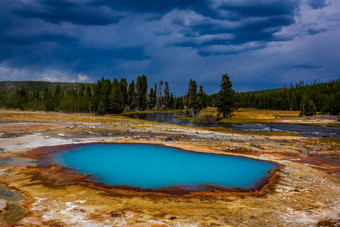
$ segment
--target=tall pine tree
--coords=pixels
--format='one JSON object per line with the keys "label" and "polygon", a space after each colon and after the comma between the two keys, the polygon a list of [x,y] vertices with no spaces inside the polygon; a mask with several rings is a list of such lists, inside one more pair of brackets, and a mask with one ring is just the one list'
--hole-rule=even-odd
{"label": "tall pine tree", "polygon": [[136,107],[136,94],[135,83],[133,79],[129,85],[128,92],[128,96],[127,103],[130,109],[130,110],[134,110]]}
{"label": "tall pine tree", "polygon": [[218,108],[218,112],[223,114],[223,118],[229,117],[234,110],[235,106],[235,92],[232,88],[232,84],[228,75],[229,74],[224,74],[222,77],[222,82],[221,80],[220,88],[221,88],[218,94],[218,102],[217,104]]}
{"label": "tall pine tree", "polygon": [[141,75],[143,76],[138,76],[137,80],[136,89],[137,104],[137,108],[140,110],[145,110],[147,107],[147,91],[148,87],[147,83],[147,79],[145,75]]}
{"label": "tall pine tree", "polygon": [[110,105],[109,108],[111,113],[113,113],[118,114],[123,112],[124,111],[124,107],[123,96],[120,84],[119,84],[117,79],[114,79],[113,82],[112,87],[111,94],[109,97],[110,102],[109,100]]}

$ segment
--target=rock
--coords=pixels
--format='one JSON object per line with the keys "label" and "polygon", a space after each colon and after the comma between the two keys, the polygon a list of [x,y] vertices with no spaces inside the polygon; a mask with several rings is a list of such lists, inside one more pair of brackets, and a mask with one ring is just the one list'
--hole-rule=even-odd
{"label": "rock", "polygon": [[167,138],[166,136],[165,142],[169,141],[173,141],[174,139],[174,137],[172,136],[168,136]]}
{"label": "rock", "polygon": [[300,147],[299,146],[298,151],[304,153],[306,151],[302,150],[305,148],[304,147]]}
{"label": "rock", "polygon": [[0,199],[0,211],[4,210],[4,208],[5,210],[7,206],[7,202],[4,200]]}
{"label": "rock", "polygon": [[111,217],[116,218],[122,218],[126,216],[125,213],[125,211],[121,210],[115,210],[110,212]]}

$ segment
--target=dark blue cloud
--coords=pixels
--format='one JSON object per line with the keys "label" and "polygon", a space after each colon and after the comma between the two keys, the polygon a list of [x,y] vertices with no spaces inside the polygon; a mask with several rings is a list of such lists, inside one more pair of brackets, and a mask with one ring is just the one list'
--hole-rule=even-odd
{"label": "dark blue cloud", "polygon": [[116,10],[131,12],[140,13],[148,13],[163,14],[172,10],[177,9],[190,9],[195,11],[203,15],[211,16],[216,14],[210,5],[213,2],[210,0],[164,0],[160,1],[150,0],[119,0],[115,1],[107,0],[97,0],[89,3],[89,5],[95,6],[102,5],[109,6],[111,9]]}
{"label": "dark blue cloud", "polygon": [[[289,75],[294,79],[316,70],[332,75],[340,69],[332,59],[337,59],[336,44],[328,40],[334,37],[324,33],[338,34],[339,23],[334,8],[339,7],[337,0],[327,0],[333,3],[327,3],[323,0],[287,0],[283,1],[271,0],[165,0],[161,1],[149,0],[24,0],[0,0],[0,79],[6,79],[12,69],[14,75],[20,71],[21,78],[34,79],[31,75],[37,75],[38,79],[42,71],[64,72],[74,76],[82,72],[95,80],[96,76],[118,74],[133,78],[139,74],[144,73],[158,78],[149,80],[156,82],[164,77],[168,78],[170,84],[175,84],[174,80],[182,80],[196,76],[212,87],[219,84],[220,75],[226,72],[248,81],[252,81],[249,75],[259,75],[268,78],[272,78],[289,71]],[[242,88],[241,79],[235,84]],[[287,45],[287,51],[279,48]],[[271,62],[270,52],[275,58]],[[299,64],[295,62],[308,62],[308,64]],[[285,67],[277,67],[283,62]],[[218,75],[214,79],[211,75]]]}
{"label": "dark blue cloud", "polygon": [[105,8],[96,7],[92,8],[88,7],[84,4],[79,3],[75,3],[61,0],[40,0],[35,2],[34,0],[35,4],[22,4],[14,9],[13,8],[13,13],[19,16],[26,18],[37,18],[47,22],[54,23],[60,23],[65,21],[70,22],[75,24],[86,25],[106,25],[118,22],[121,18],[120,16],[112,14],[112,12],[108,12]]}
{"label": "dark blue cloud", "polygon": [[[174,43],[175,46],[184,47],[189,47],[198,49],[198,53],[204,56],[209,56],[215,53],[222,54],[223,51],[219,52],[213,51],[209,54],[206,46],[217,45],[241,45],[250,42],[267,42],[288,40],[294,38],[293,36],[289,38],[281,38],[273,35],[286,27],[295,24],[296,11],[299,9],[299,1],[295,0],[279,1],[270,0],[257,2],[250,0],[232,0],[220,3],[215,9],[217,16],[209,19],[205,19],[192,25],[186,25],[187,22],[179,19],[174,21],[175,24],[183,26],[182,33],[185,38]],[[205,41],[201,41],[195,38],[202,37],[200,36],[207,35],[211,36],[218,35],[219,37]],[[238,50],[241,52],[248,48],[242,48]],[[258,48],[262,47],[266,47],[266,45],[258,45]],[[237,53],[236,50],[231,53]],[[227,33],[226,37],[222,37]]]}
{"label": "dark blue cloud", "polygon": [[247,0],[234,0],[230,1],[226,1],[222,2],[219,8],[230,13],[230,15],[236,19],[239,19],[245,17],[262,17],[271,16],[286,15],[290,15],[294,14],[294,12],[299,6],[299,1],[295,0],[276,1],[276,0],[259,1]]}
{"label": "dark blue cloud", "polygon": [[300,69],[315,69],[322,68],[322,66],[315,65],[311,64],[297,64],[292,66],[295,68]]}
{"label": "dark blue cloud", "polygon": [[0,38],[1,42],[11,45],[31,45],[35,43],[44,43],[48,42],[55,43],[62,45],[74,45],[77,43],[78,39],[74,37],[69,36],[60,34],[42,34],[44,35],[32,36],[4,36]]}
{"label": "dark blue cloud", "polygon": [[326,7],[327,5],[325,0],[309,0],[309,5],[314,9],[320,9]]}
{"label": "dark blue cloud", "polygon": [[314,28],[310,28],[307,30],[308,34],[313,35],[315,35],[319,33],[327,31],[327,29],[325,28],[318,28],[320,29]]}

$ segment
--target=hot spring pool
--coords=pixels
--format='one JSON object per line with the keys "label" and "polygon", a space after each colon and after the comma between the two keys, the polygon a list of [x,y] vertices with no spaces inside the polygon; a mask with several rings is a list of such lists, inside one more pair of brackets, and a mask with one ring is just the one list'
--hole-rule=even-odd
{"label": "hot spring pool", "polygon": [[269,171],[278,165],[269,162],[258,160],[239,157],[189,152],[183,151],[175,148],[156,145],[132,144],[93,144],[83,146],[52,155],[55,163],[63,166],[76,168],[75,172],[80,173],[85,173],[94,175],[96,181],[105,183],[111,185],[126,185],[148,189],[156,189],[162,187],[177,185],[186,189],[205,190],[200,185],[205,184],[248,189],[252,188],[259,180],[269,176]]}

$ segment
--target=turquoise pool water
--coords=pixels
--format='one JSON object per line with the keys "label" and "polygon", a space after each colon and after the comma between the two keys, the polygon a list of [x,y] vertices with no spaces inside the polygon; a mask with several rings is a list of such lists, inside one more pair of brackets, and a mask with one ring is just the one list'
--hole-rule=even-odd
{"label": "turquoise pool water", "polygon": [[263,161],[231,156],[226,156],[210,154],[203,154],[183,151],[169,147],[154,145],[128,144],[99,144],[94,145],[85,145],[75,149],[52,155],[56,163],[64,166],[77,168],[77,172],[92,174],[96,176],[96,181],[102,182],[112,185],[127,185],[149,189],[154,189],[165,186],[180,185],[190,188],[189,184],[197,190],[199,190],[198,184],[209,184],[232,187],[250,188],[254,182],[258,181],[260,178],[268,176],[268,171],[276,167],[275,164]]}

